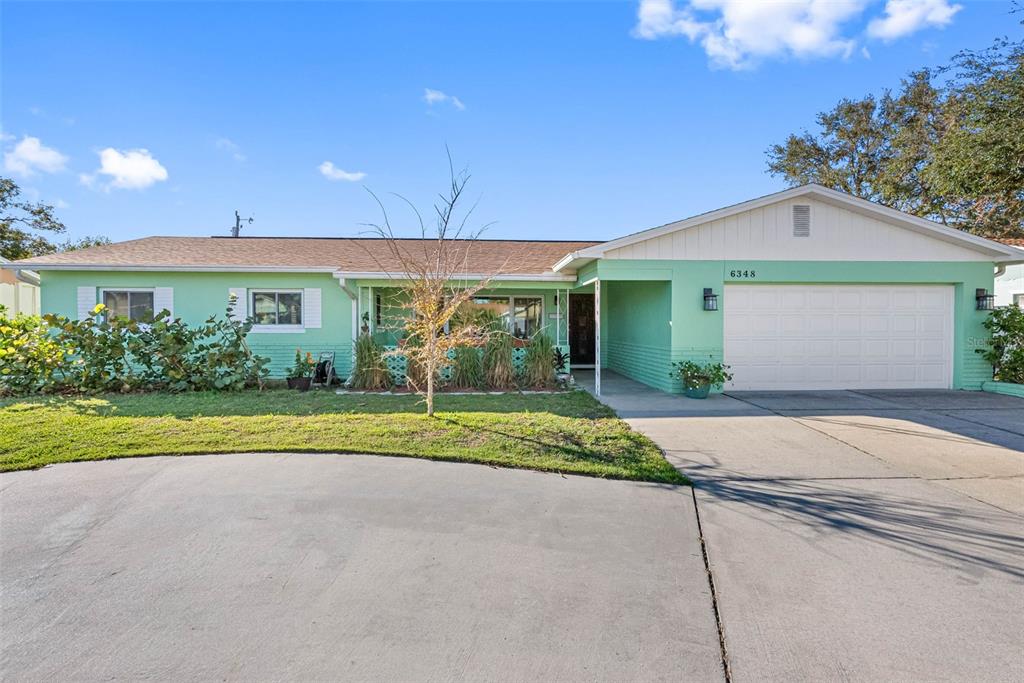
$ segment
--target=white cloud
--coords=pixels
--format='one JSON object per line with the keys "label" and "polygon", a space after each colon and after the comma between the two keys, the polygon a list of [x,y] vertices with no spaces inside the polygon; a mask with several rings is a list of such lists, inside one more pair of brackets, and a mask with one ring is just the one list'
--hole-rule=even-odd
{"label": "white cloud", "polygon": [[885,40],[891,40],[908,35],[928,27],[943,27],[951,23],[954,15],[962,9],[961,5],[950,4],[947,0],[887,0],[884,17],[873,19],[868,26],[868,35]]}
{"label": "white cloud", "polygon": [[108,176],[112,179],[103,189],[108,191],[112,189],[143,189],[158,182],[167,181],[168,171],[145,149],[133,149],[122,151],[112,148],[106,148],[99,152],[100,166],[94,174],[80,174],[79,179],[82,184],[91,187],[95,185],[98,175]]}
{"label": "white cloud", "polygon": [[364,172],[348,172],[336,167],[331,161],[325,161],[317,167],[321,174],[328,179],[334,181],[340,181],[357,182],[365,178],[367,174]]}
{"label": "white cloud", "polygon": [[235,161],[242,162],[246,161],[247,158],[238,144],[227,138],[222,137],[215,140],[215,147],[220,150],[230,153]]}
{"label": "white cloud", "polygon": [[42,144],[39,138],[26,136],[9,151],[4,154],[4,166],[6,170],[26,177],[35,175],[37,172],[54,173],[61,171],[65,168],[68,158],[55,149]]}
{"label": "white cloud", "polygon": [[[700,45],[710,58],[712,66],[737,70],[751,68],[768,58],[790,58],[849,57],[857,46],[857,35],[863,35],[859,29],[849,30],[847,26],[861,18],[871,3],[867,0],[781,0],[775,1],[731,0],[688,0],[677,5],[675,0],[641,0],[633,33],[635,37],[649,40],[680,36]],[[948,23],[959,8],[945,0],[887,0],[885,18],[876,18],[869,23],[868,34],[873,37],[895,38],[926,26],[939,26]]]}
{"label": "white cloud", "polygon": [[444,93],[445,92],[425,87],[423,99],[431,107],[437,104],[449,103],[457,110],[462,111],[466,108],[464,104],[458,97]]}

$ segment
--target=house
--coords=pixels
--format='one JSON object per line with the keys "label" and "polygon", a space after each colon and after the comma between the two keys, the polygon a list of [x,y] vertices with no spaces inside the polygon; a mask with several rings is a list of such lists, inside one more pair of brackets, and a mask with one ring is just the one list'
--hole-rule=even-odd
{"label": "house", "polygon": [[[996,306],[1016,305],[1024,309],[1024,264],[1005,265],[1005,271],[997,275],[995,282],[995,302]],[[1024,259],[1024,239],[1002,239],[1002,243],[1018,248],[1021,255],[1020,259]]]}
{"label": "house", "polygon": [[18,314],[33,315],[40,315],[40,280],[38,274],[29,270],[11,269],[6,269],[7,259],[0,257],[0,305],[6,309],[6,315],[13,317]]}
{"label": "house", "polygon": [[[672,360],[720,358],[733,367],[735,389],[943,388],[978,389],[992,371],[976,351],[988,336],[984,328],[997,266],[1024,261],[1016,249],[815,185],[794,188],[606,242],[486,240],[467,250],[465,280],[503,270],[472,305],[502,319],[513,333],[525,337],[544,331],[569,352],[573,368],[588,367],[607,368],[662,390],[678,392],[681,385],[669,375]],[[83,318],[99,301],[119,315],[144,317],[164,308],[188,321],[200,321],[236,302],[232,315],[256,318],[249,345],[270,358],[273,375],[282,375],[297,349],[336,352],[340,374],[350,370],[353,340],[364,323],[375,334],[393,337],[394,287],[398,269],[384,241],[359,238],[153,237],[30,259],[12,265],[41,273],[43,309]],[[425,248],[419,240],[407,240],[406,249]]]}

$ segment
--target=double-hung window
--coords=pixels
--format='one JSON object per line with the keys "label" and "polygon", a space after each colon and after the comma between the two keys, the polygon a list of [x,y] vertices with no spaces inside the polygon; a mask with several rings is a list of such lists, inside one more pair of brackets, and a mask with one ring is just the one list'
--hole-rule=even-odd
{"label": "double-hung window", "polygon": [[255,324],[259,326],[291,326],[298,327],[302,325],[302,291],[288,290],[253,290],[251,294],[251,309]]}
{"label": "double-hung window", "polygon": [[105,289],[102,292],[102,302],[106,309],[106,314],[111,318],[126,318],[133,321],[142,322],[151,322],[154,317],[154,291],[150,289],[127,289],[123,290]]}

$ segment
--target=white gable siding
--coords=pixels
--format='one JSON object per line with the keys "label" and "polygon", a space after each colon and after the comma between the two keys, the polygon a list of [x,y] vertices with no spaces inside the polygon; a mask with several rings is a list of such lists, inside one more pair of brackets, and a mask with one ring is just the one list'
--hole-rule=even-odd
{"label": "white gable siding", "polygon": [[[796,199],[746,211],[725,218],[694,226],[608,251],[603,256],[608,259],[724,260],[790,260],[821,261],[825,260],[896,261],[990,261],[990,257],[964,247],[809,197]],[[793,237],[792,208],[794,204],[811,204],[810,237]]]}

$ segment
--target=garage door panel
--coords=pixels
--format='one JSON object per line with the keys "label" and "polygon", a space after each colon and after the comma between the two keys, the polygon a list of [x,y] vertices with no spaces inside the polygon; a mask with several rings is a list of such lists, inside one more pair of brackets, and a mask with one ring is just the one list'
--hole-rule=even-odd
{"label": "garage door panel", "polygon": [[951,286],[759,285],[726,285],[724,297],[725,360],[736,378],[728,387],[732,389],[949,388],[952,375],[952,315],[953,291]]}

